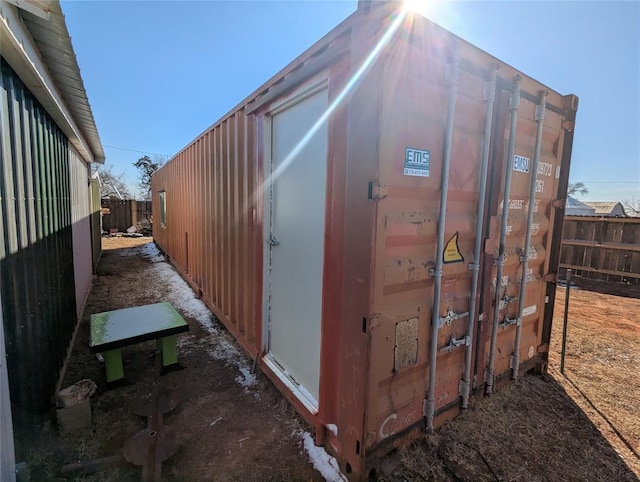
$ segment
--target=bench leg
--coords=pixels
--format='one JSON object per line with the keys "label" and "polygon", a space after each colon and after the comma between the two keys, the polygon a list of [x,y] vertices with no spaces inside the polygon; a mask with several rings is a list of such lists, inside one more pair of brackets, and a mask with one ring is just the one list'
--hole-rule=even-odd
{"label": "bench leg", "polygon": [[102,353],[105,361],[106,375],[106,379],[107,383],[112,383],[112,382],[120,380],[124,378],[124,373],[123,369],[121,348],[110,350]]}
{"label": "bench leg", "polygon": [[176,338],[176,334],[171,336],[164,337],[157,340],[158,347],[162,353],[162,357],[163,367],[167,367],[179,364],[178,363],[177,352]]}

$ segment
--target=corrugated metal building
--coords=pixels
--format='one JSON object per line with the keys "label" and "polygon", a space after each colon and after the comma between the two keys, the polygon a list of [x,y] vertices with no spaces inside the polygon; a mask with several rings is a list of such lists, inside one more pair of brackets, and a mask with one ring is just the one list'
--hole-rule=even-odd
{"label": "corrugated metal building", "polygon": [[596,216],[596,209],[588,204],[581,202],[571,196],[567,196],[565,208],[565,216]]}
{"label": "corrugated metal building", "polygon": [[[0,480],[13,480],[13,455],[8,396],[10,392],[14,428],[26,426],[37,420],[40,412],[47,407],[56,387],[90,288],[95,255],[92,249],[92,217],[100,208],[92,204],[90,177],[91,162],[104,162],[104,154],[59,2],[0,0],[0,43],[1,47],[0,106],[0,225],[0,269],[2,313],[6,362],[2,364],[2,389],[0,395],[2,410],[1,463]],[[8,373],[8,391],[4,387],[6,369]]]}

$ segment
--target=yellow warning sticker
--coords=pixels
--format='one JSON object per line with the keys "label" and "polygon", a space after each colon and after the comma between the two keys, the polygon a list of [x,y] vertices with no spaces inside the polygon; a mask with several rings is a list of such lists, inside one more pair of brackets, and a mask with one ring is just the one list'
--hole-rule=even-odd
{"label": "yellow warning sticker", "polygon": [[459,232],[456,232],[450,240],[446,243],[445,248],[443,254],[443,260],[444,264],[447,264],[464,262],[464,258],[460,251],[458,246],[458,242]]}

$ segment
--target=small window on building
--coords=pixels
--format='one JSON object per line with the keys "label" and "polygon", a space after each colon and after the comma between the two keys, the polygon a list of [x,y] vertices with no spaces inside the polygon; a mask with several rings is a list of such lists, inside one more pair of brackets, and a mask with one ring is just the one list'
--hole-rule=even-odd
{"label": "small window on building", "polygon": [[163,190],[159,192],[160,212],[160,223],[163,228],[166,226],[166,191]]}

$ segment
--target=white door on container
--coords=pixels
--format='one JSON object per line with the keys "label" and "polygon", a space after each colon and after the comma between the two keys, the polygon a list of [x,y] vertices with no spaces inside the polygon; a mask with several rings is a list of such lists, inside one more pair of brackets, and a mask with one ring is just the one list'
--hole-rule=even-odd
{"label": "white door on container", "polygon": [[312,133],[312,128],[328,107],[327,89],[325,88],[273,115],[271,127],[271,159],[270,208],[270,233],[267,233],[269,248],[270,270],[267,274],[269,284],[269,355],[280,371],[279,375],[286,378],[316,409],[319,389],[321,324],[327,160],[327,128],[325,123]]}

